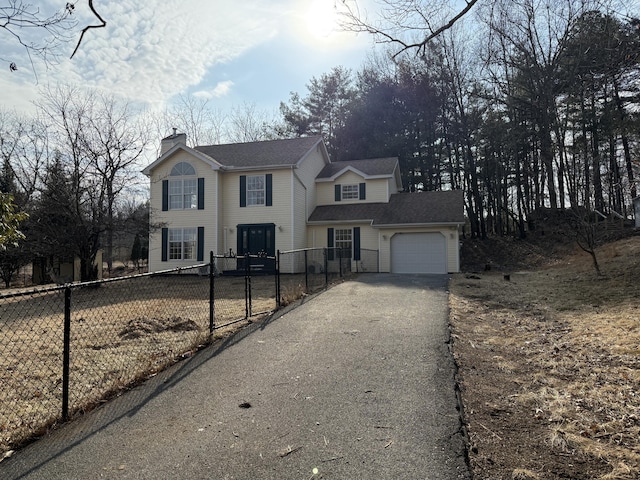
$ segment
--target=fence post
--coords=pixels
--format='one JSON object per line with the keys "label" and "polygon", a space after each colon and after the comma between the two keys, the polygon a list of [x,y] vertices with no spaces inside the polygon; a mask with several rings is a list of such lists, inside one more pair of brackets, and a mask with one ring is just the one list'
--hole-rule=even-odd
{"label": "fence post", "polygon": [[68,285],[64,290],[65,303],[64,308],[64,322],[63,345],[63,362],[62,385],[62,420],[66,422],[69,417],[69,410],[70,358],[71,308],[71,289]]}
{"label": "fence post", "polygon": [[251,289],[250,282],[250,257],[249,253],[245,253],[245,263],[244,261],[245,267],[245,318],[249,318],[251,315],[251,297],[250,293]]}
{"label": "fence post", "polygon": [[309,293],[309,259],[308,250],[304,250],[304,291],[308,293]]}
{"label": "fence post", "polygon": [[325,289],[328,285],[329,278],[328,269],[328,248],[324,248],[324,261],[325,281]]}
{"label": "fence post", "polygon": [[275,261],[276,289],[276,306],[279,307],[281,306],[280,291],[280,251],[278,248],[277,253],[277,255]]}
{"label": "fence post", "polygon": [[210,251],[209,276],[209,329],[210,333],[213,333],[215,329],[215,290],[214,286],[215,270],[214,255],[213,251]]}

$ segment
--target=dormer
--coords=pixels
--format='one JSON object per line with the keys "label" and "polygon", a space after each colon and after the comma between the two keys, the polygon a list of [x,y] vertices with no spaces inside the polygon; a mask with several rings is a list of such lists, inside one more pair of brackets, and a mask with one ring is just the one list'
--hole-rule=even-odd
{"label": "dormer", "polygon": [[391,195],[402,190],[398,159],[395,157],[335,162],[327,165],[316,178],[319,205],[355,203],[387,203]]}

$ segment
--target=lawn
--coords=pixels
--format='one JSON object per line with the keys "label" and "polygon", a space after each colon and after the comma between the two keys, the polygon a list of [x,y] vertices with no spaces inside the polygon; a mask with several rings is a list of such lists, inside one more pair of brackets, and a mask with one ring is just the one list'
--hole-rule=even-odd
{"label": "lawn", "polygon": [[[72,414],[80,413],[186,356],[214,338],[223,336],[246,323],[245,282],[243,277],[216,277],[215,282],[215,335],[209,335],[209,281],[207,276],[185,275],[167,275],[157,277],[147,276],[102,284],[98,287],[73,288],[71,298],[70,372],[69,407]],[[0,457],[32,437],[43,433],[61,419],[62,397],[64,299],[62,290],[30,292],[27,296],[0,299]],[[275,279],[271,277],[253,277],[251,311],[254,316],[275,310]]]}
{"label": "lawn", "polygon": [[[603,275],[596,275],[588,255],[577,249],[551,254],[529,247],[528,254],[534,261],[504,268],[494,265],[491,269],[455,275],[450,286],[451,323],[454,355],[459,367],[459,377],[466,424],[470,442],[469,456],[475,479],[640,479],[640,304],[638,297],[640,270],[640,236],[635,236],[599,247],[597,251]],[[508,241],[502,248],[511,248]]]}

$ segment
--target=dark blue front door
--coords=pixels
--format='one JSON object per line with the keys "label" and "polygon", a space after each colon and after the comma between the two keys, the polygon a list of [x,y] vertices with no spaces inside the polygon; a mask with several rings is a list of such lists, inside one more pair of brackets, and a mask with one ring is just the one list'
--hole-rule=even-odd
{"label": "dark blue front door", "polygon": [[[275,260],[263,257],[275,257],[275,224],[271,223],[269,224],[246,224],[237,226],[237,246],[238,258],[247,254],[260,257],[251,261],[252,268],[258,270],[275,270]],[[239,258],[238,261],[238,269],[245,268],[244,264],[244,260]]]}

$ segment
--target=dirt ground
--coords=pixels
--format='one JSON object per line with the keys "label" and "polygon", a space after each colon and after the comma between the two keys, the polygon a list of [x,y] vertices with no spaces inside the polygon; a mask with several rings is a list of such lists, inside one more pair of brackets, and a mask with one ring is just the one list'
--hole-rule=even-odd
{"label": "dirt ground", "polygon": [[455,275],[450,286],[450,302],[453,352],[459,368],[459,380],[469,441],[469,459],[475,479],[640,479],[640,304],[638,294],[640,271],[640,236],[636,235],[602,245],[596,250],[603,275],[597,277],[590,258],[564,233],[535,234],[525,241],[510,238],[468,241],[463,246],[464,273]]}

